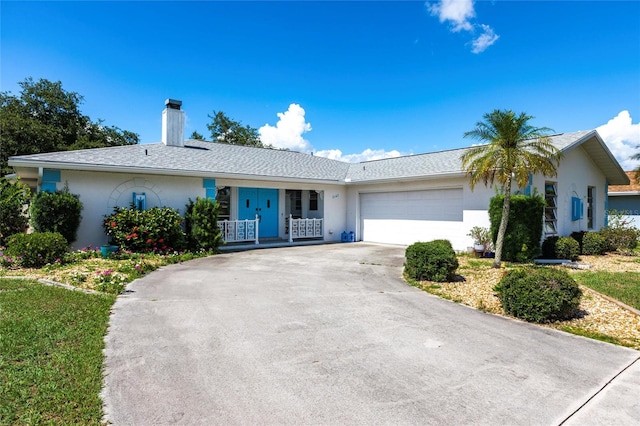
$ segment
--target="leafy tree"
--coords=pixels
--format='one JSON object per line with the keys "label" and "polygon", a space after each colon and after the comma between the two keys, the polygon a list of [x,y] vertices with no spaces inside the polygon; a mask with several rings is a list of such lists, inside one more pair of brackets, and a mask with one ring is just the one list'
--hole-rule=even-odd
{"label": "leafy tree", "polygon": [[522,113],[518,115],[510,110],[496,110],[484,115],[484,121],[477,122],[475,129],[465,133],[463,137],[468,137],[488,143],[468,148],[461,157],[462,165],[470,179],[471,190],[481,180],[486,186],[496,181],[501,185],[504,196],[502,215],[496,241],[496,254],[493,266],[497,268],[501,266],[502,251],[509,217],[512,182],[523,188],[528,182],[530,173],[541,173],[546,176],[555,176],[562,153],[551,142],[547,134],[551,129],[545,127],[537,128],[528,123],[533,117]]}
{"label": "leafy tree", "polygon": [[[640,166],[639,166],[634,170],[635,176],[634,174],[636,183],[640,183]],[[632,156],[631,159],[636,160],[640,160],[640,152]],[[638,146],[635,148],[640,148],[640,146]]]}
{"label": "leafy tree", "polygon": [[196,131],[193,131],[191,135],[190,134],[190,139],[199,140],[205,140],[204,136]]}
{"label": "leafy tree", "polygon": [[241,122],[233,120],[227,116],[223,111],[218,112],[214,111],[214,116],[208,115],[213,120],[207,126],[211,133],[211,137],[213,141],[235,145],[241,145],[259,147],[265,147],[261,141],[259,135],[258,130],[248,125],[243,126]]}
{"label": "leafy tree", "polygon": [[7,164],[8,156],[88,148],[137,144],[139,135],[111,126],[105,126],[101,120],[94,122],[87,116],[83,115],[79,108],[83,101],[83,97],[77,93],[64,90],[60,81],[54,82],[44,79],[35,81],[30,77],[19,83],[21,90],[17,97],[9,92],[0,92],[0,174],[12,172]]}
{"label": "leafy tree", "polygon": [[11,183],[8,179],[0,177],[0,247],[5,246],[10,235],[23,232],[27,229],[28,222],[28,218],[25,211],[25,206],[29,203],[30,192],[29,187],[21,182]]}

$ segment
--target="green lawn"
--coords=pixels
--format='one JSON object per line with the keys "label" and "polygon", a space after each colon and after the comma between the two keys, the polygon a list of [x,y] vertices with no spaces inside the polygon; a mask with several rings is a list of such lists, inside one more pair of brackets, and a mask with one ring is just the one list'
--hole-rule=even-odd
{"label": "green lawn", "polygon": [[630,306],[640,310],[640,275],[636,272],[624,272],[620,273],[602,272],[585,272],[572,275],[579,283],[594,290],[618,300]]}
{"label": "green lawn", "polygon": [[112,295],[96,295],[47,286],[32,280],[0,279],[0,424],[100,424],[102,416],[102,402],[99,396],[102,386],[104,336],[107,329],[110,309],[116,298]]}

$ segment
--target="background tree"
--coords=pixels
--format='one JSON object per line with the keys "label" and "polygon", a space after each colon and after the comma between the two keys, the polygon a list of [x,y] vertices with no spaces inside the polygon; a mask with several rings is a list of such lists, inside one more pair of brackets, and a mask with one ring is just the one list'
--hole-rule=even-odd
{"label": "background tree", "polygon": [[[640,166],[638,166],[634,171],[635,175],[635,179],[636,183],[640,183]],[[638,160],[640,160],[640,152],[632,156],[631,159]],[[640,146],[635,147],[638,148],[640,148]]]}
{"label": "background tree", "polygon": [[261,141],[259,135],[258,130],[248,125],[243,126],[241,122],[233,120],[227,116],[223,111],[214,112],[214,116],[208,115],[213,120],[207,126],[211,133],[212,142],[213,141],[235,145],[241,145],[259,147],[265,147]]}
{"label": "background tree", "polygon": [[11,169],[7,165],[8,156],[67,150],[137,144],[139,140],[137,134],[111,126],[105,126],[101,120],[94,122],[87,116],[83,115],[79,108],[83,101],[83,97],[77,93],[64,90],[60,81],[54,82],[44,79],[35,81],[30,77],[19,83],[21,89],[19,95],[15,96],[9,92],[0,92],[0,174],[10,173]]}
{"label": "background tree", "polygon": [[18,181],[14,183],[5,178],[0,177],[0,247],[4,247],[7,241],[9,236],[26,231],[28,223],[28,217],[26,213],[25,208],[28,204],[30,196],[30,191],[28,186]]}
{"label": "background tree", "polygon": [[191,135],[190,134],[190,139],[199,140],[205,140],[204,136],[196,131],[193,131]]}
{"label": "background tree", "polygon": [[484,121],[477,122],[475,129],[465,133],[463,137],[469,137],[487,143],[472,147],[464,152],[461,157],[462,165],[470,179],[470,184],[472,191],[478,182],[482,181],[486,186],[496,181],[501,185],[504,196],[502,215],[496,242],[496,254],[493,267],[501,267],[502,250],[509,214],[512,185],[514,181],[520,187],[524,187],[528,182],[530,173],[541,173],[546,176],[555,176],[561,155],[547,135],[552,129],[532,126],[528,122],[534,117],[521,113],[517,116],[512,110],[495,110],[483,116]]}

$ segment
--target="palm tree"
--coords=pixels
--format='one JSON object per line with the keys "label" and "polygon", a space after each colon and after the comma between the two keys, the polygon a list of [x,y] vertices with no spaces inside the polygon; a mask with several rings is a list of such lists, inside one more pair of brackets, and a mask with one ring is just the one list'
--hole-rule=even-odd
{"label": "palm tree", "polygon": [[469,137],[486,143],[471,147],[461,155],[462,167],[470,178],[471,190],[480,181],[487,185],[497,181],[502,187],[504,194],[504,201],[502,215],[497,237],[495,260],[493,266],[498,269],[501,265],[502,249],[509,216],[512,184],[514,182],[520,187],[524,187],[528,182],[530,173],[541,173],[546,176],[555,176],[562,153],[551,142],[547,134],[553,130],[545,127],[532,127],[528,122],[534,117],[521,113],[517,116],[512,110],[496,110],[482,116],[484,121],[477,122],[475,129],[465,133],[463,137]]}

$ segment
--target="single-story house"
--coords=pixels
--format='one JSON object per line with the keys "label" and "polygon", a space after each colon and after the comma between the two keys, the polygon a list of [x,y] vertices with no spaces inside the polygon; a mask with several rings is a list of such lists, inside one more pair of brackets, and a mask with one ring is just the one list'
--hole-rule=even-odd
{"label": "single-story house", "polygon": [[[224,237],[228,242],[267,239],[317,238],[326,241],[340,241],[344,232],[353,233],[353,240],[407,245],[414,242],[445,238],[451,241],[455,250],[464,250],[474,243],[467,233],[474,226],[489,226],[488,204],[496,189],[479,185],[472,191],[459,161],[464,148],[352,164],[303,153],[184,139],[184,116],[180,101],[168,100],[162,114],[162,143],[157,143],[18,156],[10,157],[9,163],[22,180],[38,190],[62,189],[66,183],[71,193],[79,195],[84,207],[76,247],[107,243],[101,224],[104,216],[112,212],[115,206],[126,206],[133,202],[141,208],[168,206],[183,211],[189,198],[212,197],[220,202]],[[566,235],[579,230],[598,229],[604,225],[607,206],[607,185],[626,185],[630,181],[597,132],[594,130],[554,135],[551,140],[564,154],[556,177],[532,176],[527,187],[513,190],[527,193],[536,191],[547,199],[544,235]]]}
{"label": "single-story house", "polygon": [[640,183],[636,183],[636,172],[627,170],[626,174],[631,182],[627,185],[610,185],[608,194],[609,198],[609,202],[608,206],[609,212],[615,212],[621,215],[623,220],[636,228],[640,228]]}

